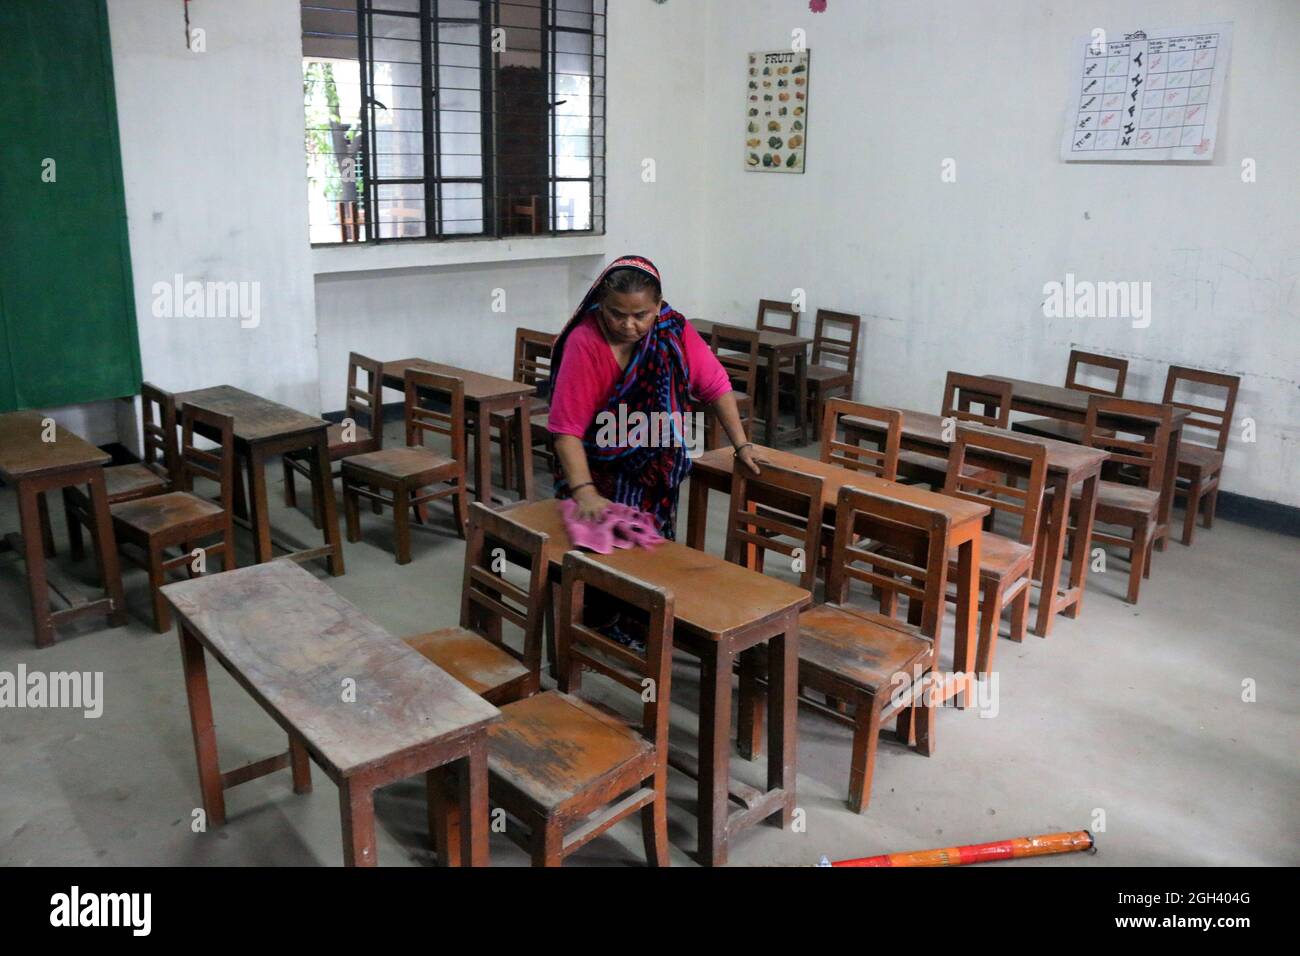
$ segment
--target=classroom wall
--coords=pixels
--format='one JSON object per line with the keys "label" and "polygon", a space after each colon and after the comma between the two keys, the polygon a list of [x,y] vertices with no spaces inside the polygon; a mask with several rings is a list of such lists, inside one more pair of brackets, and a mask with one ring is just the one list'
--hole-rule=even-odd
{"label": "classroom wall", "polygon": [[[314,289],[307,235],[299,7],[293,0],[198,0],[190,5],[191,25],[204,30],[205,52],[186,49],[183,4],[150,0],[108,0],[128,222],[144,378],[172,390],[230,383],[308,411],[320,411]],[[240,283],[246,309],[204,295],[202,308],[156,302],[155,283],[173,284],[178,273],[185,283]]]}
{"label": "classroom wall", "polygon": [[[1245,445],[1237,432],[1230,444],[1223,487],[1246,495],[1300,506],[1300,225],[1296,188],[1300,137],[1294,98],[1300,86],[1300,4],[1292,0],[1146,0],[1139,4],[1117,0],[910,0],[906,4],[830,0],[827,13],[811,14],[805,0],[711,0],[708,7],[706,298],[699,315],[752,325],[757,298],[790,298],[793,288],[808,290],[807,335],[818,306],[854,312],[865,318],[858,398],[936,411],[947,369],[1063,382],[1071,346],[1130,359],[1129,397],[1158,399],[1171,362],[1243,375],[1237,418],[1255,418],[1258,442]],[[1217,152],[1211,164],[1064,164],[1059,160],[1073,41],[1099,26],[1111,31],[1189,26],[1235,20],[1234,42]],[[806,175],[749,174],[743,167],[746,53],[788,47],[793,28],[805,28],[812,53]],[[1046,319],[1041,308],[1044,283],[1064,280],[1068,271],[1080,279],[1151,281],[1154,317],[1146,330],[1119,319]],[[1247,156],[1257,162],[1257,183],[1243,184],[1240,165]],[[941,162],[956,159],[957,182],[941,183]]]}
{"label": "classroom wall", "polygon": [[[388,359],[422,355],[509,377],[516,326],[558,332],[607,260],[630,251],[648,256],[663,270],[668,300],[691,315],[702,299],[705,172],[702,154],[704,111],[696,105],[705,82],[703,10],[695,3],[659,4],[611,0],[608,14],[607,218],[604,254],[542,260],[321,275],[315,277],[320,357],[320,404],[325,410],[341,410],[348,352],[354,350]],[[494,290],[505,290],[506,312],[492,312]],[[642,177],[645,159],[654,159],[653,182]]]}

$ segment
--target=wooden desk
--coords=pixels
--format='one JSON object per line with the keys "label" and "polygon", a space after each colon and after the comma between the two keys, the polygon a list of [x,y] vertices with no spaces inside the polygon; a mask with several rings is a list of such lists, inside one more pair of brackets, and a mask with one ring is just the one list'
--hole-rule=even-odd
{"label": "wooden desk", "polygon": [[[263,563],[274,558],[273,546],[277,545],[290,553],[286,556],[300,562],[325,556],[330,574],[337,576],[345,572],[328,448],[328,422],[229,385],[224,385],[176,394],[178,416],[186,404],[190,403],[233,417],[236,452],[243,460],[247,470],[251,515],[246,511],[243,494],[237,490],[235,497],[235,519],[253,532],[256,562]],[[320,502],[324,547],[301,550],[282,542],[273,542],[264,465],[270,456],[305,450],[316,500]]]}
{"label": "wooden desk", "polygon": [[417,358],[389,361],[382,365],[384,387],[405,391],[404,369],[410,368],[458,378],[464,382],[464,397],[467,416],[471,416],[475,462],[475,499],[491,505],[491,415],[496,412],[509,412],[515,416],[513,439],[515,443],[515,459],[519,464],[516,489],[522,501],[533,500],[533,476],[531,438],[531,397],[536,391],[535,387],[469,370]]}
{"label": "wooden desk", "polygon": [[[758,330],[760,355],[766,359],[769,388],[766,400],[765,440],[769,446],[777,444],[779,432],[779,371],[781,362],[787,355],[794,359],[796,382],[796,429],[790,431],[791,436],[797,429],[799,444],[807,444],[806,406],[807,402],[807,348],[814,340],[772,330]],[[708,320],[691,318],[690,322],[707,342],[715,323]],[[759,403],[755,396],[755,409]]]}
{"label": "wooden desk", "polygon": [[[23,557],[27,574],[35,643],[38,648],[53,644],[58,623],[90,615],[106,615],[111,627],[126,623],[126,609],[116,548],[109,513],[103,468],[111,459],[107,453],[54,424],[52,442],[44,441],[44,416],[36,412],[0,413],[0,478],[15,488],[20,516],[20,533],[5,534],[0,542],[0,553],[11,549]],[[95,599],[46,560],[55,554],[49,522],[46,492],[82,484],[89,486],[91,532],[105,596]],[[70,606],[54,612],[50,605],[51,588]]]}
{"label": "wooden desk", "polygon": [[[398,780],[454,763],[461,807],[461,856],[473,865],[487,865],[487,798],[486,729],[501,712],[370,620],[334,590],[294,563],[278,561],[166,585],[160,590],[178,614],[181,650],[204,809],[211,825],[225,823],[224,790],[289,766],[297,794],[311,790],[310,755],[339,787],[345,864],[375,866],[373,790]],[[289,735],[289,751],[224,773],[220,770],[206,670],[205,648]],[[343,699],[350,688],[355,702]]]}
{"label": "wooden desk", "polygon": [[[839,489],[846,485],[894,499],[937,510],[948,515],[950,522],[950,542],[958,551],[957,596],[953,658],[955,675],[944,685],[943,700],[963,693],[961,704],[965,705],[965,691],[971,687],[975,678],[979,589],[979,567],[983,520],[991,511],[988,506],[939,494],[914,486],[908,486],[779,450],[756,446],[753,451],[759,461],[823,478],[823,521],[834,525]],[[690,506],[687,529],[687,543],[692,549],[704,548],[709,491],[714,490],[730,494],[734,454],[732,449],[717,449],[696,459],[691,473]]]}
{"label": "wooden desk", "polygon": [[[681,755],[670,755],[670,764],[698,779],[699,859],[703,865],[722,866],[727,860],[729,843],[739,831],[779,813],[782,827],[789,825],[795,805],[796,761],[796,724],[799,612],[812,602],[809,592],[680,544],[666,542],[650,550],[620,550],[608,555],[587,555],[593,559],[674,594],[676,615],[675,644],[702,662],[699,709],[699,765]],[[759,790],[729,779],[733,663],[744,650],[767,645],[769,674],[767,790]],[[555,500],[545,500],[512,508],[506,514],[512,521],[548,535],[546,557],[554,580],[558,578],[564,553],[574,549]]]}
{"label": "wooden desk", "polygon": [[[1072,618],[1078,617],[1090,563],[1089,546],[1095,516],[1097,487],[1103,462],[1108,458],[1107,452],[1065,442],[975,425],[962,425],[973,430],[1006,435],[1045,446],[1047,450],[1047,489],[1053,491],[1050,511],[1041,512],[1046,550],[1034,563],[1042,570],[1035,580],[1041,587],[1034,633],[1047,638],[1057,613],[1065,613]],[[901,447],[947,459],[952,445],[943,439],[944,420],[942,416],[899,408],[903,416]],[[1068,585],[1062,590],[1059,585],[1068,534],[1068,512],[1071,490],[1082,482],[1083,486],[1078,511],[1080,534],[1074,536]],[[846,430],[846,439],[853,442],[855,434],[880,434],[879,424],[845,415],[841,420]],[[1053,582],[1056,586],[1047,589],[1042,582]],[[971,462],[979,463],[973,448]]]}
{"label": "wooden desk", "polygon": [[[986,376],[993,379],[1010,383],[1013,387],[1012,407],[1014,411],[1083,424],[1086,420],[1089,398],[1089,393],[1074,389],[999,376]],[[1159,524],[1168,526],[1173,503],[1177,472],[1177,461],[1182,429],[1190,413],[1186,408],[1174,407],[1160,501]],[[1165,550],[1166,539],[1162,537],[1155,544],[1157,550]]]}

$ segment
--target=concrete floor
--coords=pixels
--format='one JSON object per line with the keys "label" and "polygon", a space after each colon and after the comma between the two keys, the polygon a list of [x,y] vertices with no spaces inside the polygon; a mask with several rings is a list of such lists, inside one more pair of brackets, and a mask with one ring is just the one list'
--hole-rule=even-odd
{"label": "concrete floor", "polygon": [[[744,832],[731,847],[733,865],[788,865],[1005,838],[1096,826],[1100,853],[1025,862],[1031,866],[1294,864],[1300,862],[1300,767],[1297,757],[1300,590],[1300,542],[1221,521],[1190,550],[1174,542],[1156,560],[1138,608],[1122,603],[1127,564],[1114,557],[1109,574],[1093,574],[1080,620],[1059,619],[1049,640],[999,641],[997,716],[947,709],[937,717],[938,752],[927,760],[885,738],[880,747],[871,807],[860,817],[845,809],[850,730],[807,712],[799,716],[798,793],[805,824],[801,832],[765,826]],[[0,670],[103,671],[105,707],[98,720],[67,710],[0,710],[0,864],[339,865],[342,860],[336,788],[315,768],[312,794],[293,796],[286,771],[227,793],[228,824],[212,833],[190,831],[198,790],[176,638],[152,633],[144,573],[129,565],[124,576],[132,623],[113,631],[88,622],[63,630],[54,648],[34,649],[21,564],[0,556]],[[327,581],[397,636],[456,624],[463,547],[445,510],[415,536],[413,564],[398,568],[391,553],[391,520],[363,512],[363,542],[346,546],[347,575]],[[227,770],[284,748],[280,730],[219,667],[210,669],[222,764]],[[383,865],[429,865],[422,782],[412,778],[377,795],[379,859]],[[695,865],[694,781],[670,772],[670,831],[673,865]],[[626,821],[570,859],[573,865],[642,865],[639,824]],[[683,659],[674,672],[674,744],[694,750],[696,670]],[[274,525],[303,542],[316,540],[308,518],[274,503]],[[525,865],[528,857],[503,835],[492,835],[494,865]],[[722,499],[714,495],[707,550],[719,554],[725,529]],[[12,492],[0,492],[0,529],[18,526]],[[761,784],[764,767],[732,757],[735,776]],[[1242,702],[1244,680],[1256,682],[1256,702]],[[66,553],[58,559],[86,578],[92,565],[68,565]],[[61,515],[56,515],[56,538],[65,552]]]}

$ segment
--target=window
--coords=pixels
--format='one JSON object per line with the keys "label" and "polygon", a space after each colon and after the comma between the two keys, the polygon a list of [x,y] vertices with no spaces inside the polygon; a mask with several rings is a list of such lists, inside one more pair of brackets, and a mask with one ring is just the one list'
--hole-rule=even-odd
{"label": "window", "polygon": [[304,97],[311,242],[326,243],[597,233],[604,232],[605,0],[302,0]]}

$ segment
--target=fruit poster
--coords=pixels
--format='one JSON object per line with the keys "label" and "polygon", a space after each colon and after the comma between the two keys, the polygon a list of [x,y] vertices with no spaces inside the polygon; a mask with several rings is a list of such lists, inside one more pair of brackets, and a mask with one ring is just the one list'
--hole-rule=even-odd
{"label": "fruit poster", "polygon": [[781,51],[752,53],[748,55],[747,78],[745,157],[746,170],[758,172],[804,173],[807,132],[810,51]]}

